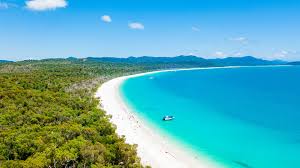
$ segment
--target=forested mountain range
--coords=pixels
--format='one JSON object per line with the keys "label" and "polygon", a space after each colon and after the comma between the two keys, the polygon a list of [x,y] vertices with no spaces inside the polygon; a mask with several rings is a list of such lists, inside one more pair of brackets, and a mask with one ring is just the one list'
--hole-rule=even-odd
{"label": "forested mountain range", "polygon": [[83,60],[89,61],[100,62],[121,63],[147,64],[169,64],[169,65],[173,64],[185,66],[240,66],[245,66],[266,65],[276,65],[285,64],[288,62],[277,60],[273,61],[265,60],[253,57],[254,56],[234,57],[221,58],[213,59],[205,59],[203,58],[190,55],[191,56],[187,56],[165,57],[152,57],[148,56],[138,57],[118,58],[112,57],[89,57]]}

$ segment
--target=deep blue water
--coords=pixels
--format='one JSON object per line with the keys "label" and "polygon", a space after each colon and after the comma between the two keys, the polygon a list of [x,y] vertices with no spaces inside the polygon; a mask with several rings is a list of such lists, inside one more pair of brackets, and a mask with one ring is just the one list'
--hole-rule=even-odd
{"label": "deep blue water", "polygon": [[[121,87],[121,92],[126,103],[140,116],[153,125],[162,132],[177,141],[185,145],[190,149],[208,157],[228,167],[269,168],[300,168],[300,67],[253,67],[217,69],[210,69],[186,71],[167,72],[148,75],[129,79],[124,82]],[[164,115],[173,115],[177,118],[170,122],[164,122],[161,120]]]}

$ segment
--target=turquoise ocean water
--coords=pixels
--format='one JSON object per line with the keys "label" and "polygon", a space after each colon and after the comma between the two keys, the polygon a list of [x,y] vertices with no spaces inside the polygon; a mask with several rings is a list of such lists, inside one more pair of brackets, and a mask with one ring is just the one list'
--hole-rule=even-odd
{"label": "turquoise ocean water", "polygon": [[[187,150],[192,150],[208,157],[220,163],[226,167],[249,168],[300,168],[300,67],[253,67],[218,69],[210,69],[186,71],[167,72],[148,75],[143,76],[126,80],[120,87],[121,94],[124,100],[131,109],[141,117],[162,132],[177,141],[187,146]],[[168,122],[163,122],[161,118],[165,115],[175,115],[175,120]]]}

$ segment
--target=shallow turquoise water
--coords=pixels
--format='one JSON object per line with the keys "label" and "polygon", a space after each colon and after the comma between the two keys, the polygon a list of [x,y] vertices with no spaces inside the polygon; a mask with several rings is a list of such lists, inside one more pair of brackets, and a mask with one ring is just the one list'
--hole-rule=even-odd
{"label": "shallow turquoise water", "polygon": [[[300,67],[244,67],[246,68],[218,69],[214,69],[170,72],[160,73],[133,78],[126,80],[122,85],[120,89],[125,102],[140,116],[165,133],[183,144],[188,145],[190,149],[205,155],[216,161],[217,161],[228,167],[269,168],[300,168]],[[177,118],[170,122],[163,122],[161,118],[165,115],[173,115]]]}

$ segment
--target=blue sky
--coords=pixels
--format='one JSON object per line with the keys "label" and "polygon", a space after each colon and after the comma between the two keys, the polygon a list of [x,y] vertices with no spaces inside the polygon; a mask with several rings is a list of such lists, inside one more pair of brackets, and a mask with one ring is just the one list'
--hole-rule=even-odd
{"label": "blue sky", "polygon": [[293,0],[163,0],[0,0],[0,59],[18,60],[31,59],[53,58],[75,56],[73,57],[106,56],[124,57],[133,56],[160,56],[193,55],[209,58],[232,56],[252,55],[257,57],[269,59],[300,60],[300,1]]}

